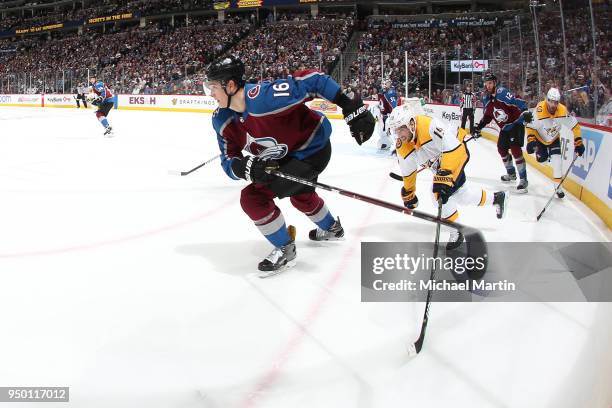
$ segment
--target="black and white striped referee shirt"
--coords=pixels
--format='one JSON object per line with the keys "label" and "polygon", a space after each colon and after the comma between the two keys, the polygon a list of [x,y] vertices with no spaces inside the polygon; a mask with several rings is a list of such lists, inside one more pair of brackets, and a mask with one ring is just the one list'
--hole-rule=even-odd
{"label": "black and white striped referee shirt", "polygon": [[467,109],[473,109],[476,97],[475,96],[472,92],[464,92],[461,98],[460,107],[460,108]]}

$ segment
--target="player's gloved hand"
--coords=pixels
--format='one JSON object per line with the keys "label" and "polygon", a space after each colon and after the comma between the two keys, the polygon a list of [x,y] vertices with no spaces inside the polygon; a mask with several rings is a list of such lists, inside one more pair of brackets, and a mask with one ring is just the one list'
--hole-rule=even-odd
{"label": "player's gloved hand", "polygon": [[481,132],[484,127],[485,126],[480,123],[479,124],[475,126],[474,131],[472,134],[472,138],[478,139],[477,138],[481,137]]}
{"label": "player's gloved hand", "polygon": [[549,157],[549,152],[547,147],[543,145],[539,145],[538,147],[537,145],[536,156],[536,160],[541,163],[548,161]]}
{"label": "player's gloved hand", "polygon": [[376,121],[371,113],[363,103],[362,99],[351,99],[342,93],[340,91],[333,102],[341,107],[345,121],[349,127],[351,135],[360,146],[372,136],[375,126]]}
{"label": "player's gloved hand", "polygon": [[452,176],[451,172],[447,170],[443,169],[439,169],[434,177],[433,182],[433,186],[432,190],[437,200],[441,199],[443,204],[446,204],[451,195],[452,195],[455,183]]}
{"label": "player's gloved hand", "polygon": [[407,191],[403,186],[401,189],[401,193],[402,199],[404,203],[404,206],[409,209],[416,209],[418,206],[418,199],[416,195],[415,195],[413,191]]}
{"label": "player's gloved hand", "polygon": [[242,159],[234,159],[232,162],[232,170],[235,175],[248,181],[263,184],[268,183],[274,180],[277,177],[267,172],[279,169],[279,164],[274,160],[267,160],[254,156],[248,156]]}
{"label": "player's gloved hand", "polygon": [[537,142],[536,140],[532,140],[528,142],[526,146],[526,150],[528,154],[533,154],[535,151],[537,146]]}
{"label": "player's gloved hand", "polygon": [[102,96],[97,96],[99,97],[94,98],[91,103],[94,105],[98,106],[102,104],[103,98]]}
{"label": "player's gloved hand", "polygon": [[532,112],[528,111],[522,112],[523,122],[528,124],[529,123],[533,122],[533,116]]}
{"label": "player's gloved hand", "polygon": [[581,137],[580,139],[576,139],[574,142],[574,152],[579,156],[583,156],[584,152],[585,152],[585,148],[582,142],[582,141]]}

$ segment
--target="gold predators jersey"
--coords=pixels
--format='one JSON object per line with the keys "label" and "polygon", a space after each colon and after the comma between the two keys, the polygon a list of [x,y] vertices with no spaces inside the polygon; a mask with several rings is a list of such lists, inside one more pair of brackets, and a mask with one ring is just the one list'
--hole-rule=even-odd
{"label": "gold predators jersey", "polygon": [[404,182],[404,187],[410,197],[416,195],[416,176],[418,168],[427,163],[434,171],[440,168],[449,171],[455,181],[459,180],[469,159],[469,154],[462,141],[467,133],[465,129],[459,129],[453,126],[449,126],[437,120],[425,115],[416,115],[416,134],[412,141],[406,143],[398,138],[396,146],[397,157]]}
{"label": "gold predators jersey", "polygon": [[569,115],[568,111],[565,105],[559,103],[555,112],[552,114],[548,111],[545,100],[539,102],[535,110],[534,121],[526,125],[527,139],[530,141],[536,140],[545,145],[549,145],[560,138],[561,127],[565,127],[573,132],[575,140],[580,138],[580,127],[575,117]]}

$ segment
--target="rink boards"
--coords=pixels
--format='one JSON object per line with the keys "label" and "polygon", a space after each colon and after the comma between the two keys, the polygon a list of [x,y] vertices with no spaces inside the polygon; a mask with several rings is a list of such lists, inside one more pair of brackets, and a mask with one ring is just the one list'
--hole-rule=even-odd
{"label": "rink boards", "polygon": [[[605,127],[581,123],[583,140],[586,150],[584,156],[577,159],[564,185],[565,189],[583,202],[612,229],[612,129]],[[216,108],[216,102],[211,97],[196,95],[116,95],[115,109],[130,110],[212,113]],[[77,108],[74,95],[68,94],[22,95],[13,94],[9,95],[0,95],[0,106],[18,107]],[[424,109],[426,114],[453,125],[460,125],[461,110],[455,105],[425,104]],[[573,135],[569,129],[561,128],[563,163],[563,172],[567,169],[573,159]],[[322,112],[331,119],[342,119],[341,110],[335,105],[319,98],[307,103],[312,109]],[[546,163],[538,163],[532,155],[525,155],[528,163],[552,179],[552,168]],[[483,131],[483,137],[496,142],[499,129],[493,122]],[[475,121],[478,122],[482,116],[482,109],[475,110]]]}

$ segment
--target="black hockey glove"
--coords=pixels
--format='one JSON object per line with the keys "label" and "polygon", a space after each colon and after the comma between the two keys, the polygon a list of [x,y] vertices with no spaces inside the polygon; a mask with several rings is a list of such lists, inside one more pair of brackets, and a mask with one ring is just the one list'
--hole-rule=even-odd
{"label": "black hockey glove", "polygon": [[574,151],[578,156],[582,156],[584,154],[585,150],[585,148],[581,138],[577,138],[579,139],[575,139],[574,144]]}
{"label": "black hockey glove", "polygon": [[362,99],[350,99],[340,91],[333,102],[340,106],[346,123],[349,126],[351,135],[360,146],[372,136],[375,126],[375,119],[371,113],[363,103]]}
{"label": "black hockey glove", "polygon": [[265,184],[274,180],[276,176],[270,174],[266,171],[276,170],[279,168],[279,164],[274,160],[265,160],[255,156],[248,156],[242,159],[234,159],[232,162],[232,170],[235,175],[248,181],[261,184]]}
{"label": "black hockey glove", "polygon": [[404,206],[409,209],[416,209],[418,206],[418,197],[411,191],[407,191],[403,186],[401,189],[401,193],[402,199],[404,203]]}
{"label": "black hockey glove", "polygon": [[528,142],[526,146],[526,150],[528,154],[533,154],[535,151],[537,146],[537,142],[536,140],[532,140]]}
{"label": "black hockey glove", "polygon": [[543,145],[539,145],[536,150],[536,160],[541,163],[548,161],[549,157],[549,152],[548,147]]}
{"label": "black hockey glove", "polygon": [[481,137],[481,132],[484,127],[485,126],[481,123],[479,123],[479,124],[475,126],[474,130],[472,133],[472,138],[474,138],[476,139]]}
{"label": "black hockey glove", "polygon": [[437,200],[441,199],[443,204],[447,203],[454,190],[455,183],[452,176],[450,171],[442,169],[439,169],[433,180],[433,186],[432,190]]}
{"label": "black hockey glove", "polygon": [[103,98],[102,96],[97,96],[99,97],[94,98],[91,102],[92,105],[99,106],[102,104]]}
{"label": "black hockey glove", "polygon": [[533,115],[530,111],[526,111],[522,113],[523,120],[523,124],[524,123],[528,124],[533,122]]}

